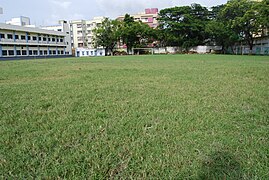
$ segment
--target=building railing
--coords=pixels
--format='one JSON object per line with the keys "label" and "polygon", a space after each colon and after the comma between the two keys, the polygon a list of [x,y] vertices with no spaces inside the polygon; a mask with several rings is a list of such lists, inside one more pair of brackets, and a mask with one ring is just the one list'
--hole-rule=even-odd
{"label": "building railing", "polygon": [[28,40],[15,39],[17,40],[12,39],[0,38],[0,40],[1,44],[5,43],[12,44],[12,45],[23,43],[21,44],[26,44],[43,45],[43,44],[50,45],[66,45],[68,44],[64,42],[50,41],[46,41],[30,40],[26,41]]}

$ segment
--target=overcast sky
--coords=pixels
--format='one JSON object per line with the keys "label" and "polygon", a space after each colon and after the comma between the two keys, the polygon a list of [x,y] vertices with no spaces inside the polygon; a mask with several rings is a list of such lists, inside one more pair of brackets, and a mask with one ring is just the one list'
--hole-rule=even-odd
{"label": "overcast sky", "polygon": [[26,16],[31,18],[31,24],[40,25],[49,25],[56,24],[59,19],[71,20],[80,19],[91,19],[96,16],[104,16],[112,18],[128,13],[133,14],[131,13],[143,12],[145,8],[159,8],[159,10],[163,8],[177,6],[189,5],[192,3],[197,3],[207,7],[223,4],[227,2],[227,0],[0,0],[0,7],[3,7],[4,14],[0,14],[0,22],[4,22],[11,19],[13,17]]}

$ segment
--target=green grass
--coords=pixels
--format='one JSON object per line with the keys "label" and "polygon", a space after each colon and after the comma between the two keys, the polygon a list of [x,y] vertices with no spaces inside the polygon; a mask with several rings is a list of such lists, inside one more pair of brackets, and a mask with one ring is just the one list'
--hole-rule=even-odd
{"label": "green grass", "polygon": [[101,179],[105,178],[166,179],[269,179],[269,57],[255,56],[188,55],[168,55],[166,56],[138,56],[60,59],[13,61],[0,62],[0,178],[22,179],[37,178],[49,179],[62,178],[75,179],[90,178]]}

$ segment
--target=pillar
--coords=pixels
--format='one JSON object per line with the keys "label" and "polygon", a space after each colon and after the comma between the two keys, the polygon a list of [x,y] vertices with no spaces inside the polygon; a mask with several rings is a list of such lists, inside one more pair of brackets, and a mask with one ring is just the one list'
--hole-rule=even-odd
{"label": "pillar", "polygon": [[0,43],[0,57],[2,57],[2,45]]}

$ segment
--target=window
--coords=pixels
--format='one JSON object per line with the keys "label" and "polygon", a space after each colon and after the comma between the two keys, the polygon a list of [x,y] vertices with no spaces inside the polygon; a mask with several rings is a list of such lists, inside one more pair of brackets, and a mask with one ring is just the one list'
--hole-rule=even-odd
{"label": "window", "polygon": [[2,50],[2,54],[3,56],[7,56],[7,50]]}
{"label": "window", "polygon": [[16,55],[21,55],[21,51],[19,50],[17,50],[16,53]]}
{"label": "window", "polygon": [[18,35],[15,35],[15,38],[16,40],[20,38],[19,37]]}
{"label": "window", "polygon": [[41,55],[43,55],[43,51],[40,50],[39,53]]}
{"label": "window", "polygon": [[64,51],[62,49],[61,54],[64,54]]}
{"label": "window", "polygon": [[59,56],[60,52],[58,49],[58,54]]}
{"label": "window", "polygon": [[52,53],[51,49],[50,51],[49,49],[49,55],[53,54]]}
{"label": "window", "polygon": [[38,39],[40,42],[42,40],[41,36],[39,36]]}
{"label": "window", "polygon": [[43,37],[43,41],[47,41],[47,38],[45,37]]}
{"label": "window", "polygon": [[55,42],[55,38],[52,38],[52,42]]}
{"label": "window", "polygon": [[14,50],[8,50],[8,54],[11,56],[14,56]]}
{"label": "window", "polygon": [[59,29],[57,31],[61,32],[63,30]]}
{"label": "window", "polygon": [[69,34],[69,32],[66,32],[66,34]]}
{"label": "window", "polygon": [[21,40],[25,40],[26,38],[26,36],[22,35],[21,36]]}
{"label": "window", "polygon": [[48,38],[48,41],[51,41],[51,38]]}
{"label": "window", "polygon": [[89,51],[87,51],[87,56],[89,56]]}
{"label": "window", "polygon": [[11,34],[7,34],[7,38],[9,39],[13,39],[13,35]]}
{"label": "window", "polygon": [[82,55],[84,56],[84,51],[82,51]]}
{"label": "window", "polygon": [[48,51],[46,50],[44,50],[44,55],[47,55],[48,53]]}
{"label": "window", "polygon": [[26,50],[22,50],[22,55],[27,55],[27,51]]}
{"label": "window", "polygon": [[0,39],[5,38],[5,34],[0,33],[2,34],[0,34]]}
{"label": "window", "polygon": [[37,39],[37,37],[35,36],[33,36],[33,41],[36,41]]}
{"label": "window", "polygon": [[31,36],[28,36],[28,40],[31,40]]}
{"label": "window", "polygon": [[63,42],[63,39],[60,39],[60,42]]}
{"label": "window", "polygon": [[53,55],[57,54],[56,53],[56,50],[53,50]]}
{"label": "window", "polygon": [[29,55],[32,55],[33,54],[32,50],[29,50]]}
{"label": "window", "polygon": [[33,53],[34,55],[38,55],[38,51],[36,50],[34,50]]}

